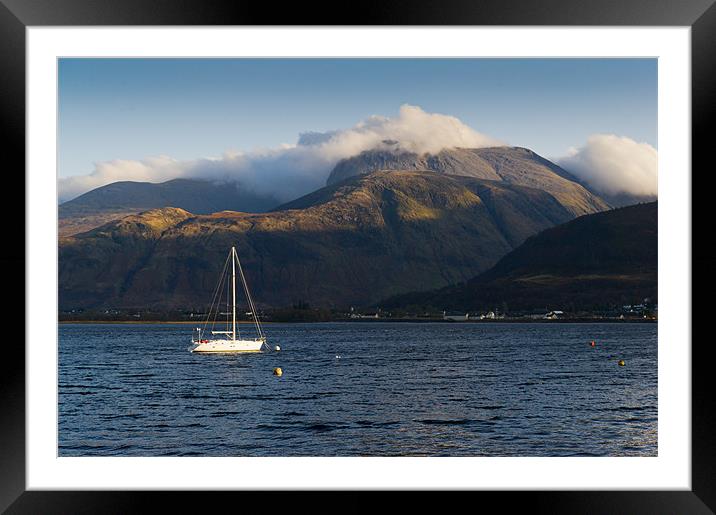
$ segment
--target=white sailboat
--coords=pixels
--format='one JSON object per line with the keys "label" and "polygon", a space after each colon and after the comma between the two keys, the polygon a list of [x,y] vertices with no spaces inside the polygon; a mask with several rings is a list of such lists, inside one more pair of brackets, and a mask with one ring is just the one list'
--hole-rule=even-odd
{"label": "white sailboat", "polygon": [[[193,353],[236,353],[259,352],[264,348],[269,349],[251,296],[241,266],[235,247],[232,247],[226,261],[218,284],[203,328],[196,328],[196,338],[192,337],[192,346],[189,350]],[[242,338],[236,324],[236,272],[237,264],[240,277],[247,300],[249,310],[255,326],[257,337],[248,339]],[[228,271],[228,262],[231,262],[231,325],[229,326],[227,310],[226,330],[213,330],[216,324],[222,297],[220,290]],[[205,335],[211,322],[211,327],[209,331],[212,337],[208,339]],[[216,313],[212,321],[211,318],[216,303]],[[218,338],[212,338],[215,334]]]}

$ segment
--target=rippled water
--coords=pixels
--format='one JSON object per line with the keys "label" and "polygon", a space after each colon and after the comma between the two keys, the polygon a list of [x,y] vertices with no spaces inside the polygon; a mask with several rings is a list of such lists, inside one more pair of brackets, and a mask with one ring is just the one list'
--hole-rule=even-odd
{"label": "rippled water", "polygon": [[[59,454],[63,456],[110,455],[143,456],[177,455],[212,456],[612,456],[657,454],[657,324],[590,324],[542,323],[528,324],[372,323],[274,324],[264,326],[271,345],[281,345],[281,352],[241,355],[202,355],[188,353],[191,325],[61,325],[59,329]],[[283,368],[283,377],[273,376],[273,367]]]}

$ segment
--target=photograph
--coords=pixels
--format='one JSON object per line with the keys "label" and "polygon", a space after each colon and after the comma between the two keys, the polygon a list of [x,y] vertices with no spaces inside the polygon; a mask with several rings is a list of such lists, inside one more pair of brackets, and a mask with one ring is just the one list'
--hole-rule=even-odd
{"label": "photograph", "polygon": [[350,502],[325,504],[331,511],[363,511],[362,493],[405,492],[422,506],[423,493],[459,493],[536,513],[714,513],[713,418],[706,348],[696,323],[708,319],[708,304],[692,294],[709,287],[711,274],[701,272],[713,260],[693,242],[710,231],[703,179],[713,107],[716,10],[712,0],[661,3],[627,0],[611,6],[564,0],[428,4],[361,6],[347,24],[320,22],[303,6],[268,9],[240,4],[166,3],[0,0],[3,134],[8,156],[6,192],[24,194],[24,206],[8,205],[25,221],[6,224],[6,296],[21,289],[10,282],[24,275],[24,345],[9,336],[1,363],[3,409],[0,513],[144,513],[149,502],[196,512],[225,499],[296,510],[310,492],[346,493]]}
{"label": "photograph", "polygon": [[57,58],[57,291],[45,291],[57,299],[57,353],[57,457],[659,457],[659,299],[658,294],[659,58],[641,57],[68,57]]}

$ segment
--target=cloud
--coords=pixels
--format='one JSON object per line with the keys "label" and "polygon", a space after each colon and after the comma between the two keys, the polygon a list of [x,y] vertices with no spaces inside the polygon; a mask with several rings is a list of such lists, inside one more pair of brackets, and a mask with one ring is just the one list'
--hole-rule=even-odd
{"label": "cloud", "polygon": [[596,134],[589,137],[585,145],[577,149],[572,148],[565,157],[558,159],[557,162],[561,167],[583,180],[598,192],[610,195],[624,193],[641,196],[656,196],[658,179],[658,151],[648,143],[639,143],[627,137],[621,137],[611,134]]}
{"label": "cloud", "polygon": [[161,182],[181,176],[183,164],[166,155],[156,157],[150,157],[140,161],[119,159],[105,162],[95,163],[95,170],[88,175],[60,178],[58,183],[60,201],[71,199],[85,192],[107,184],[119,181]]}
{"label": "cloud", "polygon": [[445,148],[460,147],[472,148],[505,145],[499,141],[474,130],[455,117],[436,113],[427,113],[417,106],[402,105],[397,117],[372,116],[350,128],[325,132],[308,132],[300,134],[296,145],[283,145],[269,149],[259,149],[246,152],[227,152],[219,158],[201,158],[193,160],[179,161],[167,156],[154,157],[141,160],[116,160],[94,164],[95,168],[89,175],[68,177],[59,179],[59,201],[66,201],[94,188],[118,181],[162,182],[175,178],[201,178],[213,180],[237,182],[241,188],[263,195],[270,195],[282,201],[291,200],[323,186],[328,175],[338,161],[372,149],[397,149],[419,153],[436,153]]}

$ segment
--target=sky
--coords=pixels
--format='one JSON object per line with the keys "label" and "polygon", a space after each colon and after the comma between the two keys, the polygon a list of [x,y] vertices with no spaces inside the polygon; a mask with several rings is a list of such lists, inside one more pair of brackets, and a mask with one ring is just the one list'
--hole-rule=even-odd
{"label": "sky", "polygon": [[[576,169],[594,167],[595,154],[588,147],[595,135],[611,136],[607,143],[631,142],[619,155],[629,155],[630,148],[657,152],[657,59],[106,59],[66,58],[59,61],[58,93],[59,109],[59,160],[60,196],[66,199],[109,180],[137,174],[137,180],[146,179],[161,156],[164,173],[157,174],[157,181],[175,174],[200,174],[202,166],[226,155],[261,156],[260,174],[270,175],[272,166],[292,167],[283,154],[277,162],[276,153],[296,145],[302,133],[315,132],[327,135],[373,123],[372,115],[403,122],[401,127],[429,120],[450,124],[453,116],[461,126],[461,134],[472,129],[488,141],[529,148],[545,157],[571,163]],[[442,115],[444,119],[407,116],[403,106],[412,106],[424,113]],[[94,174],[91,181],[63,179]],[[335,163],[321,155],[322,167]],[[423,138],[433,138],[435,130]]]}

